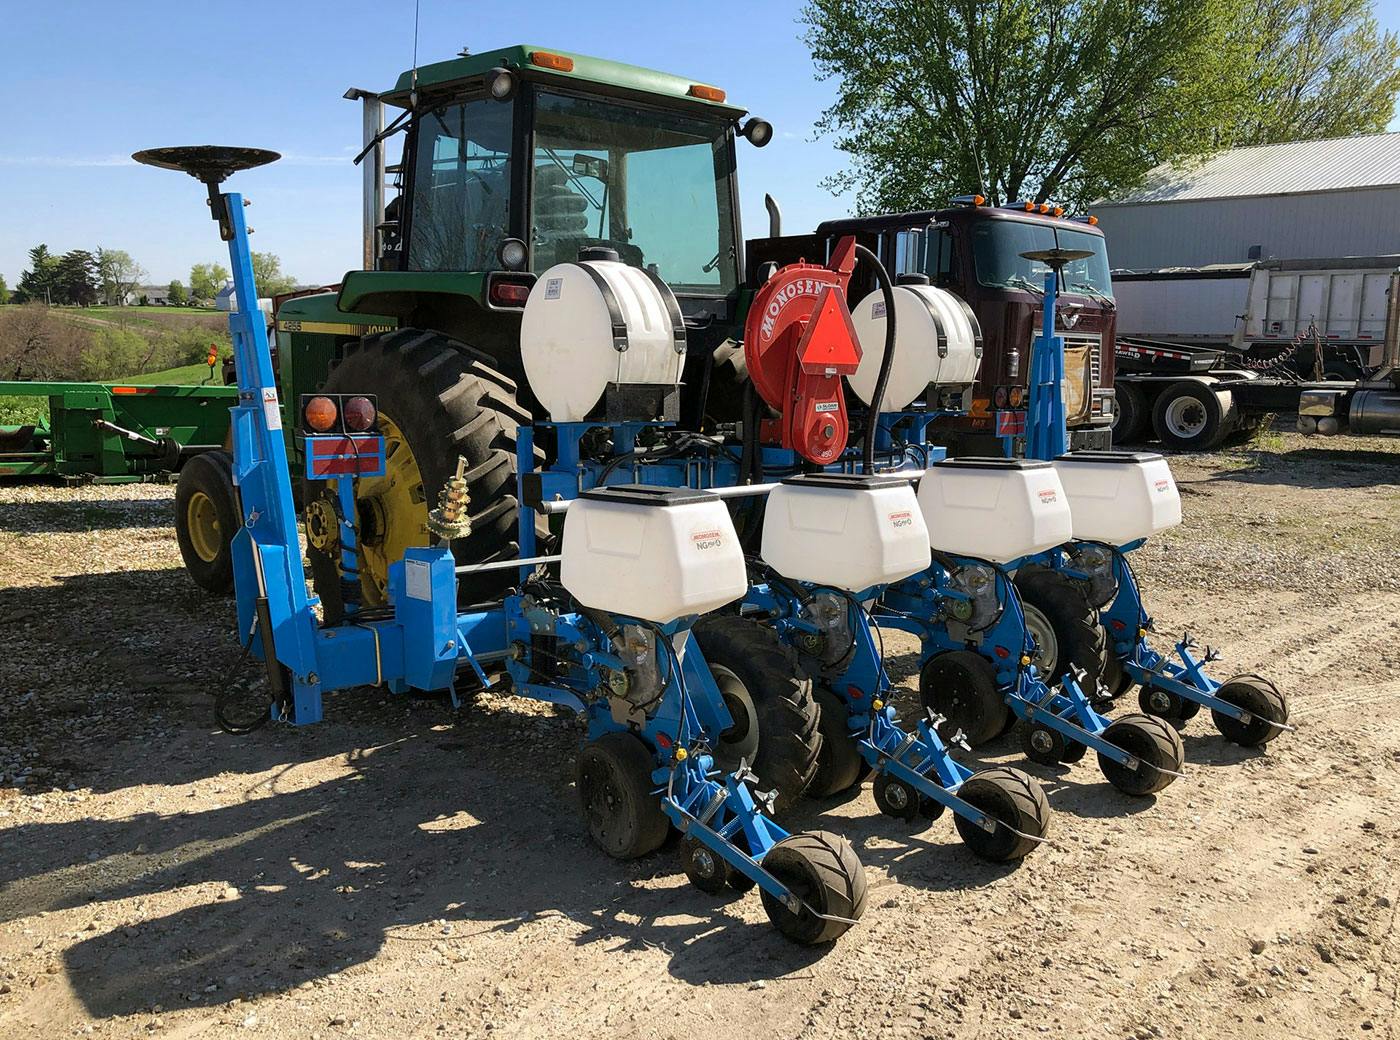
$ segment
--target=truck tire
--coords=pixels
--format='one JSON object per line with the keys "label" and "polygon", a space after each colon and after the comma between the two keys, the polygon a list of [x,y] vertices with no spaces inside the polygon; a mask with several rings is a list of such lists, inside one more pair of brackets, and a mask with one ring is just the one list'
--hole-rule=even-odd
{"label": "truck tire", "polygon": [[230,453],[220,450],[194,456],[180,469],[175,498],[175,526],[178,545],[187,571],[198,586],[218,596],[232,593],[234,583],[231,548],[231,541],[239,526],[239,509],[232,477],[232,459]]}
{"label": "truck tire", "polygon": [[[459,565],[517,557],[516,427],[532,422],[531,414],[517,402],[515,383],[489,365],[487,355],[435,331],[408,328],[361,340],[333,367],[322,388],[328,394],[364,393],[377,395],[381,431],[386,441],[386,476],[358,482],[357,517],[362,548],[360,590],[363,605],[376,608],[386,602],[387,567],[402,558],[405,548],[430,544],[425,524],[460,456],[465,458],[472,531],[451,545]],[[338,560],[341,546],[334,530],[335,491],[330,483],[322,482],[307,488],[306,507],[311,571],[329,623],[344,617]],[[514,568],[459,577],[459,601],[463,606],[495,598],[519,580]]]}
{"label": "truck tire", "polygon": [[1232,396],[1228,391],[1217,391],[1204,384],[1192,381],[1172,383],[1160,393],[1153,408],[1152,417],[1155,434],[1168,448],[1185,451],[1208,451],[1216,448],[1237,423],[1237,415]]}
{"label": "truck tire", "polygon": [[1112,431],[1113,445],[1123,445],[1136,443],[1142,440],[1147,432],[1148,426],[1149,408],[1143,391],[1136,384],[1116,382],[1114,387],[1116,407]]}

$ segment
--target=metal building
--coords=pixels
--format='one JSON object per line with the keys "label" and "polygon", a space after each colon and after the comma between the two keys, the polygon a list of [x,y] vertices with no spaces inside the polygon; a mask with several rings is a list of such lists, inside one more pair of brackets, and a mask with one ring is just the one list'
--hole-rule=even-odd
{"label": "metal building", "polygon": [[1106,236],[1111,265],[1118,270],[1149,270],[1275,258],[1369,256],[1400,253],[1400,133],[1382,134],[1234,149],[1189,166],[1154,168],[1141,189],[1118,201],[1097,203],[1092,207]]}

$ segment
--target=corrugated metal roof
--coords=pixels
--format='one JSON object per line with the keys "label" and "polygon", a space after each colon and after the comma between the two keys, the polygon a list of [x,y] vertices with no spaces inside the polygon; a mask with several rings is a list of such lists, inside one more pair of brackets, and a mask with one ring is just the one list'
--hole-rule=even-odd
{"label": "corrugated metal roof", "polygon": [[1097,205],[1129,205],[1145,203],[1304,193],[1400,185],[1400,133],[1381,134],[1240,148],[1223,152],[1200,163],[1177,167],[1162,165],[1149,172],[1144,187],[1121,199],[1107,200]]}

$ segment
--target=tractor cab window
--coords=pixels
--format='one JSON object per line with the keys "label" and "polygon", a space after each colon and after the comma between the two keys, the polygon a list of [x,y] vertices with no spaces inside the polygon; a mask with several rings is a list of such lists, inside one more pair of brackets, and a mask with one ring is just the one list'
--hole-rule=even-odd
{"label": "tractor cab window", "polygon": [[445,106],[419,117],[415,140],[407,268],[413,270],[483,271],[497,267],[496,249],[507,233],[509,214],[509,157],[513,106],[483,99]]}
{"label": "tractor cab window", "polygon": [[538,273],[555,264],[576,260],[581,247],[602,245],[615,249],[624,263],[653,271],[679,294],[725,295],[737,285],[737,256],[729,175],[731,158],[727,124],[602,100],[541,92],[537,95],[532,173],[531,236],[533,269]]}

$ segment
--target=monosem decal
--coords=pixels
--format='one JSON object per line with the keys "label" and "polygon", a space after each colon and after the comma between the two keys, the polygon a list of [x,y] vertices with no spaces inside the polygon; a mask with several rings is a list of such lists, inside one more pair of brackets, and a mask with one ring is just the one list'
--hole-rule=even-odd
{"label": "monosem decal", "polygon": [[888,513],[888,519],[894,529],[902,529],[912,526],[912,511],[906,509]]}
{"label": "monosem decal", "polygon": [[1038,491],[1038,498],[1042,505],[1052,505],[1058,501],[1058,495],[1056,489],[1052,488],[1044,488]]}
{"label": "monosem decal", "polygon": [[692,531],[690,536],[691,544],[697,551],[704,552],[716,550],[722,547],[724,543],[724,536],[722,530],[716,527],[705,527]]}

